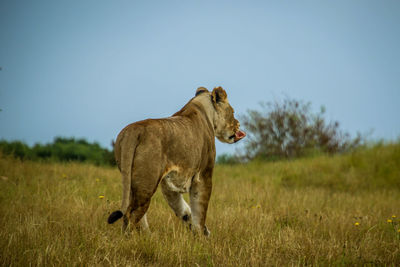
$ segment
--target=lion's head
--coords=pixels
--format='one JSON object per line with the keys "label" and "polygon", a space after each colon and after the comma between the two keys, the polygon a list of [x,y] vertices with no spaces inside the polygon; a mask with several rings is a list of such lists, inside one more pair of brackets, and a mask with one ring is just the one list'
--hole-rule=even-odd
{"label": "lion's head", "polygon": [[240,124],[238,120],[234,116],[234,111],[228,101],[226,91],[221,87],[215,87],[211,93],[212,102],[215,110],[214,123],[215,136],[222,142],[228,143],[232,143],[236,142],[240,140],[246,136],[245,132],[240,130]]}

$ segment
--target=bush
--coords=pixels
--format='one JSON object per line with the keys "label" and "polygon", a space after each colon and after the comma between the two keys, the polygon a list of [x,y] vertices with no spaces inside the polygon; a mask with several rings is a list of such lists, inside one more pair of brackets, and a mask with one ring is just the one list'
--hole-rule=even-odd
{"label": "bush", "polygon": [[246,160],[257,158],[272,160],[287,158],[295,158],[315,154],[326,153],[331,154],[348,151],[360,145],[362,136],[358,135],[355,139],[351,139],[349,134],[340,130],[338,122],[327,122],[324,118],[325,108],[321,107],[320,112],[316,113],[310,112],[311,104],[289,98],[285,98],[282,102],[277,101],[264,103],[261,104],[262,111],[248,110],[246,115],[241,116],[242,124],[247,131],[248,136],[245,140],[245,152],[243,156]]}
{"label": "bush", "polygon": [[61,137],[56,137],[53,142],[45,145],[40,144],[36,144],[31,148],[27,145],[19,141],[10,142],[4,141],[0,141],[0,149],[3,154],[10,155],[25,160],[45,160],[66,162],[70,161],[89,162],[98,165],[115,165],[114,152],[103,148],[96,142],[90,143],[84,139],[67,138]]}
{"label": "bush", "polygon": [[27,159],[31,157],[31,152],[29,146],[20,141],[6,142],[8,141],[1,140],[0,143],[0,149],[4,154],[8,155],[12,155],[20,159]]}
{"label": "bush", "polygon": [[217,157],[217,164],[221,164],[232,165],[239,163],[240,163],[240,158],[236,156],[231,155],[226,153],[222,154]]}

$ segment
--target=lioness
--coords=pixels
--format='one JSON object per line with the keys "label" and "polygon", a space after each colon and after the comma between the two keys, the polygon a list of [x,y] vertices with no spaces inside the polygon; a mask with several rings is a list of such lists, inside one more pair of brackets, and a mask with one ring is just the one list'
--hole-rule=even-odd
{"label": "lioness", "polygon": [[[130,219],[136,225],[148,229],[146,214],[151,198],[155,192],[159,183],[161,183],[162,192],[169,205],[174,211],[177,216],[190,225],[193,230],[201,232],[205,235],[210,235],[205,223],[207,208],[212,189],[212,176],[215,160],[215,137],[226,143],[235,143],[247,135],[239,129],[240,124],[234,117],[234,110],[229,104],[225,90],[219,86],[210,93],[205,87],[200,87],[193,98],[179,111],[170,117],[162,119],[148,119],[128,125],[119,133],[115,145],[115,156],[118,167],[122,175],[123,192],[121,210],[115,211],[107,218],[110,225],[123,216],[123,229],[127,229]],[[183,198],[182,193],[190,193],[190,207]]]}

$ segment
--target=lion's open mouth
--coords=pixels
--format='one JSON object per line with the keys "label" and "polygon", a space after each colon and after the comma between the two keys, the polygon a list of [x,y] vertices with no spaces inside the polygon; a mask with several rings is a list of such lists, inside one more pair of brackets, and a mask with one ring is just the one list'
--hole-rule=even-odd
{"label": "lion's open mouth", "polygon": [[233,138],[234,138],[234,142],[236,142],[240,140],[246,136],[246,133],[242,131],[238,130],[240,131],[238,131],[232,136],[230,137]]}

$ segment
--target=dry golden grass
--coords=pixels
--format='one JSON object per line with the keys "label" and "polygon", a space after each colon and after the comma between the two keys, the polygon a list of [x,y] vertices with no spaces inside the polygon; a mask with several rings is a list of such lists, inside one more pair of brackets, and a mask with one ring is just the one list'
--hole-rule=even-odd
{"label": "dry golden grass", "polygon": [[148,214],[152,234],[141,234],[134,232],[128,237],[121,234],[121,221],[111,226],[106,223],[108,215],[119,207],[121,187],[119,172],[115,169],[75,163],[59,164],[24,162],[0,156],[0,265],[73,265],[168,266],[174,265],[193,266],[264,266],[311,265],[400,265],[400,145],[387,145],[343,156],[310,158],[288,162],[266,163],[255,162],[247,165],[217,166],[214,173],[214,186],[207,219],[207,224],[211,231],[211,238],[196,237],[181,224],[167,205],[159,191],[154,195]]}

